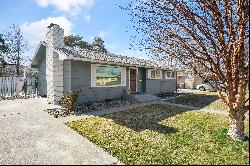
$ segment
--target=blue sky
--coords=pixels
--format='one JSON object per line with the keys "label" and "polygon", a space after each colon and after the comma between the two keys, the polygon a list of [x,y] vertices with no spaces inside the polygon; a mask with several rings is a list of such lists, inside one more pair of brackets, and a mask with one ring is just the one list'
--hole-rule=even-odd
{"label": "blue sky", "polygon": [[137,50],[135,51],[129,49],[131,41],[130,40],[130,36],[136,32],[131,28],[131,24],[129,20],[129,17],[125,11],[122,10],[117,6],[126,3],[121,0],[0,0],[0,33],[4,33],[11,24],[15,24],[20,26],[23,32],[25,37],[30,44],[31,48],[26,54],[33,56],[36,46],[40,40],[45,40],[46,27],[52,22],[59,24],[63,28],[65,29],[65,34],[77,34],[83,37],[87,41],[92,41],[97,36],[102,37],[108,50],[113,53],[142,58],[148,58],[145,54]]}

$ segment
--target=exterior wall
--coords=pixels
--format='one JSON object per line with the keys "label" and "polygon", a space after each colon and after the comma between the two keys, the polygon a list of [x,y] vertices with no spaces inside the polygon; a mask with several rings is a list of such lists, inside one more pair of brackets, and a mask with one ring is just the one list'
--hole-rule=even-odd
{"label": "exterior wall", "polygon": [[140,93],[144,93],[146,90],[146,69],[144,68],[140,68],[142,67],[138,68],[137,83],[137,92]]}
{"label": "exterior wall", "polygon": [[64,88],[63,77],[63,61],[59,60],[59,55],[56,53],[54,53],[54,57],[53,64],[54,65],[53,72],[53,86],[54,96],[53,101],[54,99],[53,103],[58,104],[60,100],[63,95]]}
{"label": "exterior wall", "polygon": [[[80,89],[79,99],[79,103],[93,102],[97,101],[101,101],[107,99],[117,98],[122,97],[124,93],[128,90],[128,68],[126,68],[126,86],[110,87],[91,87],[91,64],[90,62],[76,61],[71,61],[71,88],[73,91],[77,91],[78,86]],[[65,68],[67,68],[65,65],[67,64],[64,64]],[[66,73],[66,70],[64,70],[64,73]],[[66,80],[68,79],[64,79],[64,81]]]}
{"label": "exterior wall", "polygon": [[[163,71],[162,74],[163,74],[162,79],[151,79],[148,77],[148,73],[146,74],[147,78],[146,76],[146,93],[155,94],[159,94],[161,92],[175,92],[176,90],[176,79],[165,79],[165,71]],[[148,72],[148,69],[147,71]]]}
{"label": "exterior wall", "polygon": [[38,92],[40,96],[46,96],[47,94],[47,88],[46,73],[46,61],[45,59],[41,59],[41,60],[38,66]]}
{"label": "exterior wall", "polygon": [[72,75],[71,70],[71,61],[64,61],[63,66],[63,75],[64,75],[63,79],[64,87],[64,91],[67,92],[71,91],[71,84],[72,80],[71,75]]}
{"label": "exterior wall", "polygon": [[[185,82],[185,76],[177,76],[177,84],[178,88],[184,88]],[[183,87],[181,87],[182,84]]]}

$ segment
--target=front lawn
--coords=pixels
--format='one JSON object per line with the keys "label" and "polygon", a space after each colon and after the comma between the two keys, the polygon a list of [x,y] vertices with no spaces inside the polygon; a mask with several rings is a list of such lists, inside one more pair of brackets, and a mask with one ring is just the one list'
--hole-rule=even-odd
{"label": "front lawn", "polygon": [[[249,164],[248,154],[249,142],[237,142],[230,139],[227,135],[228,119],[223,117],[210,114],[160,105],[151,105],[145,107],[124,111],[100,117],[93,117],[75,122],[67,123],[67,125],[76,131],[126,164]],[[247,135],[250,128],[247,127]]]}
{"label": "front lawn", "polygon": [[[227,107],[226,106],[219,97],[218,98],[217,92],[193,92],[192,94],[175,98],[168,100],[168,101],[173,103],[186,105],[191,106],[199,107],[209,109],[224,111],[227,111]],[[249,90],[248,93],[246,95],[247,99],[249,96]],[[248,105],[250,104],[248,103],[247,103]]]}

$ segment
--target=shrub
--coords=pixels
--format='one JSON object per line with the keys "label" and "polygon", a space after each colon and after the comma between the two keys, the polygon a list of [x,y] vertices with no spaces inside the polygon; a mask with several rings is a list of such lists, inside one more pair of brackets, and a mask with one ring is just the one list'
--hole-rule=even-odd
{"label": "shrub", "polygon": [[61,97],[60,104],[64,105],[67,110],[67,111],[72,112],[74,112],[76,107],[76,103],[78,99],[78,94],[71,91],[69,92],[68,92],[63,96]]}

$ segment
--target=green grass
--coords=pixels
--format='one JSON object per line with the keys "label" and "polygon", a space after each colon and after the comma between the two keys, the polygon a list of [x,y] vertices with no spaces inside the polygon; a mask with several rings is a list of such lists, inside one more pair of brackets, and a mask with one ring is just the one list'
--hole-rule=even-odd
{"label": "green grass", "polygon": [[[219,97],[218,98],[217,92],[193,92],[191,95],[183,96],[172,99],[169,100],[169,102],[186,105],[191,106],[199,107],[209,109],[211,109],[223,111],[227,111],[227,107],[226,106]],[[246,95],[248,99],[249,96],[249,92]],[[248,104],[249,106],[249,103]]]}
{"label": "green grass", "polygon": [[[88,139],[126,164],[248,164],[249,160],[248,156],[249,142],[239,142],[231,140],[227,135],[228,119],[223,117],[210,114],[181,109],[159,105],[152,105],[144,107],[120,112],[100,117],[93,117],[75,122],[67,123],[67,125]],[[247,127],[247,135],[249,135],[249,128]]]}

